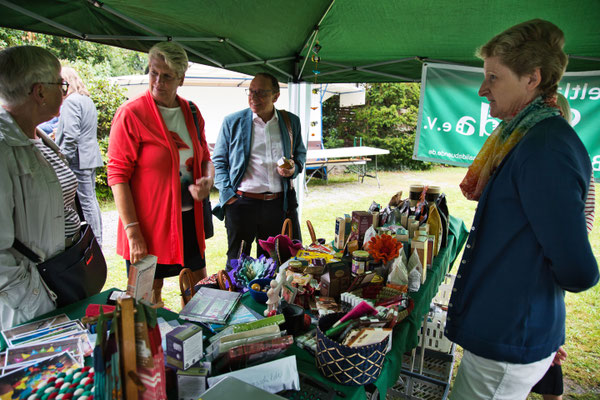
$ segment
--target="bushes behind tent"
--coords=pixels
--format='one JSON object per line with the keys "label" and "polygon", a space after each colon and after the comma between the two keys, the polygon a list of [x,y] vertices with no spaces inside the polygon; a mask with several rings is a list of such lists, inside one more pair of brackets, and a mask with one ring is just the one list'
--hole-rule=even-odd
{"label": "bushes behind tent", "polygon": [[359,145],[361,140],[363,146],[377,147],[389,150],[391,154],[377,157],[378,166],[385,169],[394,170],[426,170],[431,168],[432,164],[412,159],[418,112],[420,84],[416,83],[377,83],[366,85],[365,105],[341,108],[339,104],[339,96],[334,96],[323,103],[323,141],[325,148],[330,148]]}

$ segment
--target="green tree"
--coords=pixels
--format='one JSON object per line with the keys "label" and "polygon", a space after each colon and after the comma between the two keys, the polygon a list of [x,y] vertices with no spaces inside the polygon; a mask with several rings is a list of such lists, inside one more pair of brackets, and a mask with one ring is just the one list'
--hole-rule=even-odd
{"label": "green tree", "polygon": [[420,90],[420,85],[416,83],[377,83],[367,85],[365,105],[342,109],[338,106],[339,100],[336,96],[326,101],[323,107],[323,139],[326,147],[350,146],[354,145],[355,139],[362,140],[363,145],[378,147],[390,150],[390,154],[380,158],[380,165],[386,168],[395,169],[427,169],[431,167],[429,163],[413,160],[412,155],[414,145]]}
{"label": "green tree", "polygon": [[145,54],[120,48],[87,41],[18,30],[5,28],[0,28],[0,48],[25,45],[33,45],[45,48],[53,52],[59,59],[74,62],[78,60],[84,61],[91,65],[105,64],[107,67],[106,72],[107,76],[114,76],[143,73],[146,63],[146,58]]}

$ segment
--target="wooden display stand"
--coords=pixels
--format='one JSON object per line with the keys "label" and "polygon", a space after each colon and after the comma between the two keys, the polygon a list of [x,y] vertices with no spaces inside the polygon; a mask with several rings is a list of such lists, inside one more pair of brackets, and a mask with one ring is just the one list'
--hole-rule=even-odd
{"label": "wooden display stand", "polygon": [[117,300],[121,307],[121,312],[117,316],[119,324],[119,330],[120,334],[119,343],[121,353],[122,367],[122,376],[124,395],[125,400],[138,400],[138,390],[144,389],[137,375],[136,358],[136,350],[135,325],[134,315],[135,311],[134,304],[134,299],[130,298]]}

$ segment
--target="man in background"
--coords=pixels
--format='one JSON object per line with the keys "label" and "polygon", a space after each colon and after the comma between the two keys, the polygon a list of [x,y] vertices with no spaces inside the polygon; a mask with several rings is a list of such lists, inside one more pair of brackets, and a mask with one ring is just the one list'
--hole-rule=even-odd
{"label": "man in background", "polygon": [[[280,94],[279,85],[275,77],[267,73],[260,73],[255,76],[247,90],[249,108],[229,115],[224,119],[212,158],[215,168],[215,185],[220,193],[219,203],[212,212],[220,219],[224,218],[228,237],[227,266],[231,259],[237,259],[240,251],[250,256],[252,242],[257,241],[257,255],[268,254],[258,246],[258,238],[263,240],[280,233],[284,220],[289,212],[294,214],[297,201],[293,195],[295,191],[291,190],[292,181],[303,169],[306,156],[306,149],[302,141],[300,121],[297,116],[282,110],[276,110],[274,105]],[[243,241],[244,248],[240,249]]]}

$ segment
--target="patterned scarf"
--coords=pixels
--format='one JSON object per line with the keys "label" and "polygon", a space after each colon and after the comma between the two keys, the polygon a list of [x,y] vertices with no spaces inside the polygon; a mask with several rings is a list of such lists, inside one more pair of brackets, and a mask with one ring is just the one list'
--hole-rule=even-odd
{"label": "patterned scarf", "polygon": [[459,185],[465,197],[470,200],[478,200],[493,173],[513,147],[525,136],[529,129],[544,119],[561,114],[556,105],[556,97],[545,100],[540,95],[517,114],[513,119],[508,122],[502,121],[488,138],[469,168],[465,177]]}

